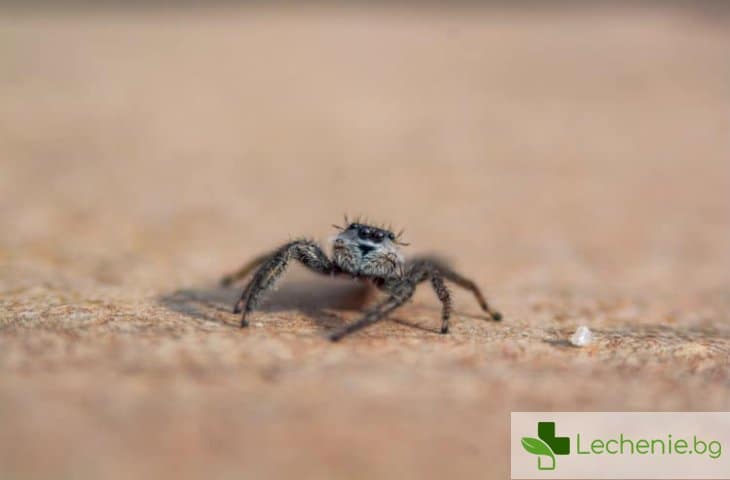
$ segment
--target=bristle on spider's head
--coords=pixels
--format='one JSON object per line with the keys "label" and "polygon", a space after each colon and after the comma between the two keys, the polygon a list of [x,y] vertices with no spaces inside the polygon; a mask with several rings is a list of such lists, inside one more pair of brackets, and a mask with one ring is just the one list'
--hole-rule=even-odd
{"label": "bristle on spider's head", "polygon": [[394,243],[395,243],[400,246],[409,246],[410,244],[411,243],[406,243],[401,241],[401,238],[405,232],[405,229],[401,229],[398,234],[395,235],[395,238]]}
{"label": "bristle on spider's head", "polygon": [[398,234],[394,234],[392,225],[378,222],[372,222],[368,219],[360,215],[356,216],[352,220],[346,215],[344,215],[344,225],[333,224],[332,226],[342,232],[353,231],[363,231],[360,233],[367,238],[371,231],[383,238],[387,237],[393,244],[400,246],[408,246],[411,244],[401,241],[404,230],[401,230]]}

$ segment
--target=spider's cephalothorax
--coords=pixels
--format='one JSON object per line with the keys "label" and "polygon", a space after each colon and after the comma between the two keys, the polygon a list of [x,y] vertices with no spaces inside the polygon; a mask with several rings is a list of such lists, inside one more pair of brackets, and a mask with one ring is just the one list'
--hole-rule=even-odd
{"label": "spider's cephalothorax", "polygon": [[333,242],[333,260],[336,266],[343,272],[354,276],[386,278],[401,275],[403,271],[403,258],[398,249],[398,241],[393,233],[387,230],[357,223],[353,223],[346,227],[336,236]]}
{"label": "spider's cephalothorax", "polygon": [[242,313],[241,328],[248,325],[246,317],[259,303],[264,293],[269,290],[283,273],[291,259],[295,259],[311,270],[326,275],[343,275],[368,280],[387,294],[388,298],[370,310],[358,321],[330,334],[330,339],[337,340],[346,335],[378,321],[411,299],[419,283],[429,280],[442,305],[442,320],[441,333],[447,333],[451,307],[451,297],[444,281],[448,280],[472,292],[485,312],[495,321],[501,320],[501,314],[489,307],[480,290],[474,282],[452,270],[443,262],[433,257],[420,257],[405,263],[398,247],[406,245],[399,240],[399,236],[386,229],[360,223],[353,223],[342,227],[336,226],[340,231],[333,241],[333,260],[329,259],[319,246],[311,240],[301,239],[290,242],[272,252],[257,257],[233,274],[222,279],[225,286],[245,277],[254,269],[258,268],[245,288],[234,308],[234,313]]}

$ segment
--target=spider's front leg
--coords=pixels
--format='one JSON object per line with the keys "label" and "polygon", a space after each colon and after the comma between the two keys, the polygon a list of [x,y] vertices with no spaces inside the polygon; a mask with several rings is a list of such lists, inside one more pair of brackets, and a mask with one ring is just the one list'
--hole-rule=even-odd
{"label": "spider's front leg", "polygon": [[335,266],[318,245],[312,241],[302,239],[288,243],[277,250],[264,261],[253,276],[251,280],[244,289],[240,298],[234,308],[234,313],[242,313],[241,322],[241,327],[249,326],[246,317],[259,303],[266,291],[270,289],[285,271],[290,259],[295,259],[311,270],[323,274],[331,274]]}
{"label": "spider's front leg", "polygon": [[431,280],[432,286],[438,298],[442,304],[442,320],[441,333],[444,334],[448,333],[449,327],[449,321],[452,305],[450,292],[446,286],[440,270],[432,263],[425,261],[421,261],[412,264],[407,271],[407,278],[415,285],[429,279]]}
{"label": "spider's front leg", "polygon": [[390,313],[410,300],[414,294],[417,284],[427,279],[431,280],[433,288],[442,304],[442,321],[441,334],[448,333],[448,323],[451,311],[451,299],[450,294],[438,270],[430,264],[425,263],[416,265],[406,271],[406,276],[387,280],[383,288],[390,293],[390,297],[367,313],[359,320],[332,333],[329,337],[332,341],[337,341],[347,335],[370,325],[384,318]]}
{"label": "spider's front leg", "polygon": [[393,292],[390,297],[378,305],[367,313],[357,321],[338,330],[329,335],[329,339],[333,341],[338,341],[345,336],[372,324],[384,318],[391,312],[406,303],[412,296],[415,289],[415,285],[408,283],[402,283],[399,287],[397,292]]}
{"label": "spider's front leg", "polygon": [[425,256],[414,259],[410,264],[411,270],[416,270],[420,268],[424,268],[424,265],[430,265],[433,269],[437,270],[444,279],[454,283],[463,288],[472,292],[483,311],[487,313],[493,321],[502,321],[502,315],[499,311],[492,309],[486,300],[480,289],[476,283],[470,279],[463,276],[448,266],[441,258]]}

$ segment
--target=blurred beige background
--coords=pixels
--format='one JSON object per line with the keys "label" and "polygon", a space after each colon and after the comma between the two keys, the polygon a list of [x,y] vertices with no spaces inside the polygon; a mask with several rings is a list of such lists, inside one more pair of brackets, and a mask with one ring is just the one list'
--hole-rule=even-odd
{"label": "blurred beige background", "polygon": [[[730,124],[730,15],[720,4],[601,3],[590,8],[556,2],[552,7],[459,6],[339,7],[329,4],[306,7],[5,8],[0,17],[0,473],[3,478],[262,477],[341,478],[505,478],[509,473],[508,412],[520,410],[728,410],[730,406]],[[228,311],[240,291],[216,287],[218,278],[250,257],[301,234],[326,242],[345,212],[406,228],[407,253],[440,251],[481,284],[506,318],[500,325],[484,322],[471,298],[458,291],[451,336],[437,336],[439,306],[428,288],[394,317],[334,346],[324,342],[322,333],[359,315],[358,295],[350,283],[320,280],[297,268],[244,332]],[[585,350],[568,347],[566,340],[579,324],[593,328],[597,340]]]}

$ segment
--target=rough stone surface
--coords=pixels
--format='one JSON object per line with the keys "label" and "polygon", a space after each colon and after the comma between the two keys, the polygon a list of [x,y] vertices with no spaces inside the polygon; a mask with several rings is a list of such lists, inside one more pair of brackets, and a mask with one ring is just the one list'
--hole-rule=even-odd
{"label": "rough stone surface", "polygon": [[[728,17],[725,12],[654,4],[623,10],[607,6],[527,13],[516,9],[458,7],[453,10],[268,9],[10,11],[0,16],[0,443],[1,478],[364,478],[505,478],[509,471],[509,412],[527,410],[730,410],[730,225]],[[372,296],[351,283],[319,278],[296,268],[244,331],[229,311],[240,290],[217,287],[217,279],[250,257],[300,234],[326,242],[342,212],[359,213],[407,228],[408,253],[438,251],[479,282],[505,317],[502,323],[485,322],[472,298],[457,290],[451,334],[439,335],[439,305],[427,287],[393,317],[333,346],[322,338],[329,329],[355,319]],[[568,340],[579,324],[589,326],[596,338],[587,348],[572,348]]]}

